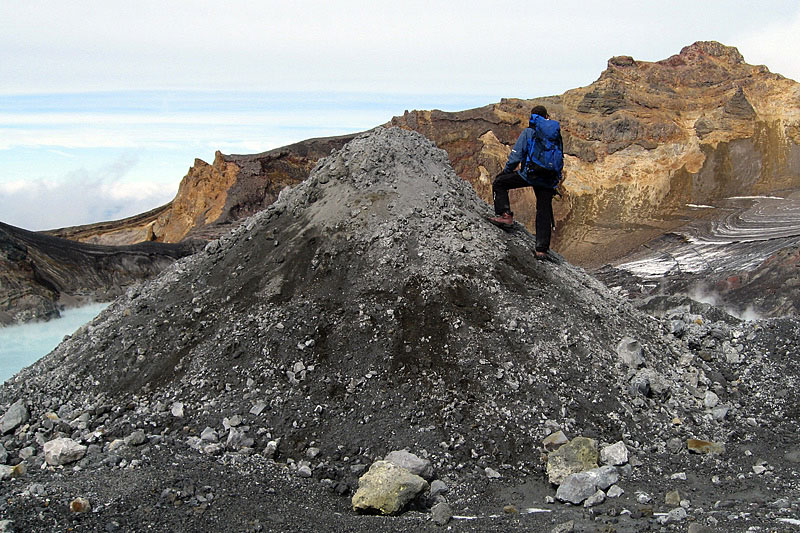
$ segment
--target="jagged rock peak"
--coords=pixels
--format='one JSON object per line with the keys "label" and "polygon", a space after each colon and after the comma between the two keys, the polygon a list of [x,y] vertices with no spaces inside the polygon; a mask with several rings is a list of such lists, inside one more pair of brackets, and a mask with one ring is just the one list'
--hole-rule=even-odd
{"label": "jagged rock peak", "polygon": [[[732,66],[744,63],[744,58],[736,47],[728,46],[715,41],[699,41],[681,49],[680,53],[672,56],[669,58],[656,63],[663,66],[670,66],[674,67],[698,63],[706,58],[710,57]],[[618,68],[635,67],[647,64],[647,62],[638,62],[631,56],[622,55],[613,57],[608,60],[608,68]]]}
{"label": "jagged rock peak", "polygon": [[629,56],[614,56],[608,60],[608,68],[603,73],[598,81],[608,78],[615,78],[615,74],[620,74],[624,77],[645,75],[649,78],[665,76],[667,73],[657,74],[661,69],[698,72],[701,78],[710,75],[715,79],[723,75],[727,77],[740,77],[745,75],[744,70],[748,73],[754,68],[761,73],[769,73],[766,67],[753,67],[744,62],[744,58],[737,48],[724,45],[715,41],[698,41],[691,45],[684,47],[680,53],[656,62],[638,61]]}
{"label": "jagged rock peak", "polygon": [[679,55],[689,60],[705,55],[726,61],[732,64],[744,63],[744,58],[736,47],[728,46],[715,41],[697,41],[691,45],[684,47],[681,51]]}

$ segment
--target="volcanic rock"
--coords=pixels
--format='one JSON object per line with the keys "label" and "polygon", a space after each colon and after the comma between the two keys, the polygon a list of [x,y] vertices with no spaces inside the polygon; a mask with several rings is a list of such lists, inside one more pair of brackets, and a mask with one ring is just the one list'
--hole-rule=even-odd
{"label": "volcanic rock", "polygon": [[692,452],[702,454],[721,454],[725,453],[725,444],[697,439],[687,439],[687,449]]}
{"label": "volcanic rock", "polygon": [[50,465],[57,466],[68,464],[79,460],[86,454],[87,447],[78,443],[72,439],[62,437],[47,442],[43,445],[46,463]]}
{"label": "volcanic rock", "polygon": [[608,488],[618,481],[619,477],[618,473],[615,467],[608,465],[605,466],[586,470],[568,475],[559,486],[555,496],[560,500],[569,502],[577,505],[590,498],[595,497],[593,504],[599,503],[606,497],[603,493],[597,498],[597,492]]}
{"label": "volcanic rock", "polygon": [[422,478],[395,464],[385,461],[376,461],[370,468],[368,472],[359,479],[359,487],[352,499],[353,509],[357,511],[376,511],[385,515],[396,514],[420,493],[428,488],[428,483]]}
{"label": "volcanic rock", "polygon": [[569,440],[561,429],[547,436],[542,442],[543,447],[547,451],[552,451],[569,442]]}
{"label": "volcanic rock", "polygon": [[432,467],[430,461],[419,457],[405,450],[399,451],[391,451],[384,459],[384,460],[402,468],[404,468],[410,472],[427,480],[431,480],[433,473]]}
{"label": "volcanic rock", "polygon": [[612,445],[603,447],[600,451],[600,462],[605,465],[620,466],[626,464],[628,461],[628,451],[624,442],[620,441]]}
{"label": "volcanic rock", "polygon": [[450,521],[453,516],[453,513],[451,508],[446,502],[442,502],[435,505],[431,508],[431,520],[436,524],[440,526],[444,526]]}
{"label": "volcanic rock", "polygon": [[598,450],[596,441],[585,437],[576,437],[568,443],[549,453],[547,457],[547,472],[550,483],[560,485],[569,475],[593,469],[598,467]]}
{"label": "volcanic rock", "polygon": [[0,433],[4,434],[12,431],[25,422],[30,418],[29,412],[24,400],[20,399],[11,405],[0,420]]}
{"label": "volcanic rock", "polygon": [[644,364],[643,350],[641,344],[636,340],[627,336],[621,340],[617,347],[617,352],[621,360],[629,367],[636,369]]}

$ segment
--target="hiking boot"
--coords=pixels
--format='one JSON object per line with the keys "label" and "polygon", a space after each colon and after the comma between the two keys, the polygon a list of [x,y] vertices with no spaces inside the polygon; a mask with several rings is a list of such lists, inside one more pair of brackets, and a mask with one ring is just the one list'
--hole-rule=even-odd
{"label": "hiking boot", "polygon": [[494,217],[487,219],[492,223],[498,226],[505,227],[510,227],[514,225],[513,215],[510,213],[504,213],[504,214]]}
{"label": "hiking boot", "polygon": [[537,250],[536,252],[535,250],[535,258],[538,260],[542,261],[557,262],[556,258],[547,251],[541,251]]}

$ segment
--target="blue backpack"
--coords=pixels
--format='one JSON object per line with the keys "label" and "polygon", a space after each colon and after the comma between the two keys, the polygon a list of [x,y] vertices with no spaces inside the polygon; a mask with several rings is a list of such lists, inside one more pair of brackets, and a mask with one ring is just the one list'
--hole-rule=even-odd
{"label": "blue backpack", "polygon": [[563,167],[563,150],[560,132],[560,125],[558,121],[546,119],[538,115],[531,115],[530,126],[534,132],[527,148],[526,170],[534,175],[542,169],[557,173],[560,181]]}

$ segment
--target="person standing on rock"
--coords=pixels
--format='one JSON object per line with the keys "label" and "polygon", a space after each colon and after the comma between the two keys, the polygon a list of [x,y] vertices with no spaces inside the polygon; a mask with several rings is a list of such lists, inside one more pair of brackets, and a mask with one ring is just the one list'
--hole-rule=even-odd
{"label": "person standing on rock", "polygon": [[547,259],[554,219],[552,209],[552,200],[562,179],[563,159],[563,146],[559,122],[549,119],[548,112],[544,106],[538,105],[532,108],[528,127],[520,135],[515,144],[501,173],[497,175],[493,183],[493,194],[495,217],[489,218],[490,222],[503,228],[511,228],[514,222],[509,199],[509,190],[524,187],[533,187],[536,198],[536,211],[535,226],[537,259]]}

